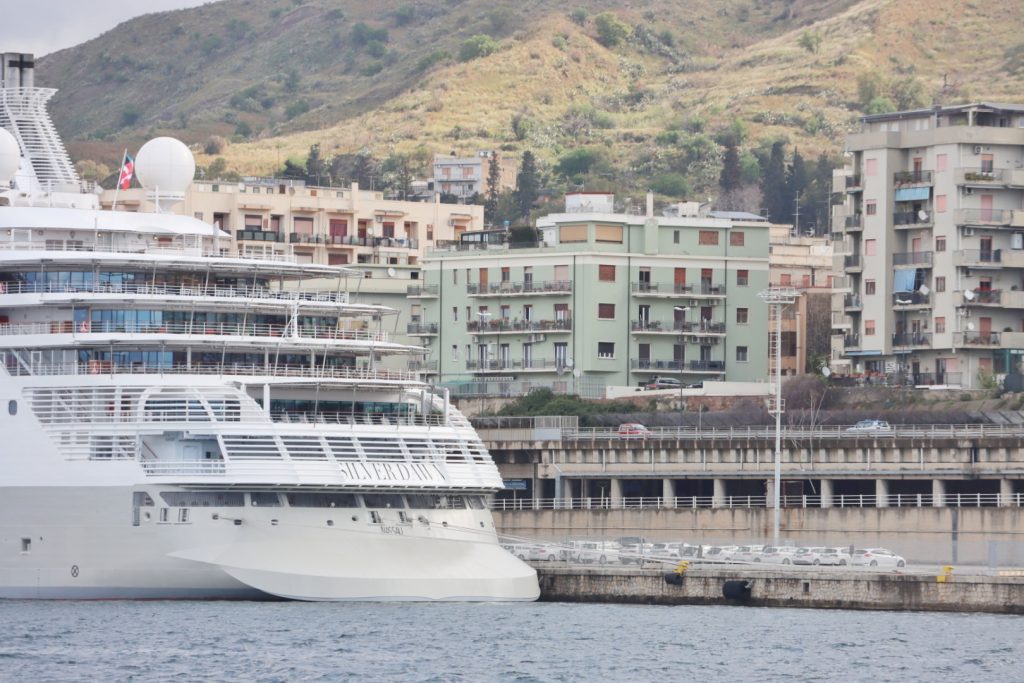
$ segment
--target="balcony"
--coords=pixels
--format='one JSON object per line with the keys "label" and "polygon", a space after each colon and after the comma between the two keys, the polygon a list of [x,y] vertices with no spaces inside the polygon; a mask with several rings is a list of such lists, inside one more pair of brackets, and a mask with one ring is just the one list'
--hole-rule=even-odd
{"label": "balcony", "polygon": [[930,293],[926,294],[919,291],[911,292],[895,292],[892,296],[892,302],[895,310],[908,310],[916,307],[921,308],[930,306]]}
{"label": "balcony", "polygon": [[843,340],[844,350],[855,350],[860,348],[860,335],[856,334],[848,334],[843,336]]}
{"label": "balcony", "polygon": [[893,179],[895,187],[922,186],[929,186],[933,184],[933,172],[926,170],[916,170],[912,171],[903,171],[894,173]]}
{"label": "balcony", "polygon": [[653,334],[678,334],[683,323],[676,321],[654,321],[641,319],[631,321],[631,331],[635,333],[642,334],[648,333]]}
{"label": "balcony", "polygon": [[966,290],[961,294],[961,300],[960,305],[965,306],[999,306],[1002,304],[1003,294],[1002,290],[982,289],[975,288]]}
{"label": "balcony", "polygon": [[997,249],[980,250],[976,249],[954,251],[954,265],[963,267],[986,268],[984,267],[999,268],[1002,266],[1002,250]]}
{"label": "balcony", "polygon": [[919,373],[910,377],[914,386],[961,386],[962,380],[962,373],[956,372],[945,372],[943,373]]}
{"label": "balcony", "polygon": [[845,177],[845,188],[848,193],[860,192],[863,188],[862,183],[862,179],[860,174],[856,174]]}
{"label": "balcony", "polygon": [[409,323],[407,326],[407,334],[410,336],[431,336],[439,334],[439,325],[436,323]]}
{"label": "balcony", "polygon": [[[302,235],[298,237],[317,237],[319,241],[310,243],[321,243],[331,246],[360,246],[378,248],[418,249],[419,244],[415,239],[374,236],[334,235],[320,236]],[[300,241],[292,238],[292,242]],[[291,236],[296,236],[293,232]]]}
{"label": "balcony", "polygon": [[662,285],[646,282],[632,282],[630,291],[637,297],[650,296],[668,298],[681,296],[704,297],[724,297],[726,293],[726,284],[713,284],[709,282],[702,282],[698,284],[684,284]]}
{"label": "balcony", "polygon": [[721,373],[726,371],[724,361],[700,360],[685,361],[677,359],[663,360],[640,358],[642,359],[632,359],[630,366],[633,371],[656,371],[661,374],[675,374],[696,372],[705,373]]}
{"label": "balcony", "polygon": [[976,168],[959,168],[956,172],[956,184],[969,187],[1003,187],[1009,185],[1011,178],[1010,171],[1005,169],[999,169],[975,167]]}
{"label": "balcony", "polygon": [[466,371],[486,373],[491,372],[522,372],[535,371],[539,372],[556,371],[566,368],[565,362],[551,359],[525,359],[521,360],[499,359],[493,359],[485,361],[473,360],[466,360]]}
{"label": "balcony", "polygon": [[932,337],[931,333],[915,332],[897,333],[892,335],[892,344],[894,348],[910,349],[917,348],[930,348],[932,344]]}
{"label": "balcony", "polygon": [[484,283],[467,283],[466,287],[468,296],[483,297],[494,297],[553,294],[560,295],[572,293],[572,281],[567,280],[547,281],[525,281],[504,281],[490,284]]}
{"label": "balcony", "polygon": [[723,322],[713,322],[709,320],[702,320],[698,322],[684,322],[675,326],[676,331],[689,335],[725,334],[727,325]]}
{"label": "balcony", "polygon": [[927,210],[919,211],[904,211],[893,213],[893,223],[894,229],[917,229],[928,228],[933,225],[933,220],[931,216],[931,212]]}
{"label": "balcony", "polygon": [[862,272],[863,267],[860,255],[855,254],[853,255],[845,255],[843,261],[843,267],[846,272]]}
{"label": "balcony", "polygon": [[327,243],[329,239],[328,236],[315,234],[290,233],[288,236],[288,242],[292,244],[323,244]]}
{"label": "balcony", "polygon": [[686,368],[686,369],[693,372],[713,372],[718,373],[725,372],[725,365],[724,361],[716,360],[690,360]]}
{"label": "balcony", "polygon": [[982,348],[991,348],[1000,346],[1001,333],[997,332],[967,331],[954,333],[954,346]]}
{"label": "balcony", "polygon": [[436,298],[439,294],[439,286],[435,284],[433,285],[411,285],[407,286],[407,296],[411,298]]}
{"label": "balcony", "polygon": [[851,318],[844,313],[839,311],[832,311],[831,316],[831,326],[833,330],[848,329],[852,327]]}
{"label": "balcony", "polygon": [[920,251],[916,252],[899,252],[893,253],[893,267],[903,266],[926,267],[931,267],[933,259],[933,253],[930,251]]}
{"label": "balcony", "polygon": [[1024,226],[1024,220],[1021,220],[1022,216],[1017,216],[1015,221],[1014,211],[1007,209],[995,209],[967,208],[954,211],[954,219],[957,225],[964,227],[987,227],[991,228],[1018,227]]}
{"label": "balcony", "polygon": [[411,371],[427,373],[429,374],[438,372],[438,360],[409,360],[407,364],[407,369]]}
{"label": "balcony", "polygon": [[863,230],[863,215],[858,213],[854,215],[845,217],[844,226],[846,232],[859,232]]}
{"label": "balcony", "polygon": [[467,332],[478,334],[505,334],[543,332],[566,332],[572,330],[572,318],[563,319],[543,320],[510,320],[468,321],[467,326]]}
{"label": "balcony", "polygon": [[860,296],[855,294],[846,294],[844,297],[844,309],[848,311],[857,311],[862,310],[863,304]]}
{"label": "balcony", "polygon": [[239,241],[252,241],[275,242],[283,242],[284,238],[282,234],[271,231],[263,231],[241,230],[236,232],[236,239]]}

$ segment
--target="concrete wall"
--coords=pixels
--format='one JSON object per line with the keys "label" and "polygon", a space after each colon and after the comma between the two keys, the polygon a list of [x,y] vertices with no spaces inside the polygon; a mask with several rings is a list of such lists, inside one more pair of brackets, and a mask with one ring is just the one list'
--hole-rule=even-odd
{"label": "concrete wall", "polygon": [[[781,518],[780,539],[795,545],[886,547],[905,557],[912,564],[987,564],[991,543],[997,543],[1001,553],[1006,554],[1024,539],[1024,510],[1016,508],[832,508],[828,509],[783,509]],[[493,511],[499,534],[558,542],[568,538],[616,538],[622,536],[645,536],[653,540],[717,544],[741,544],[745,542],[771,542],[773,510],[764,508],[732,509],[659,509]]]}

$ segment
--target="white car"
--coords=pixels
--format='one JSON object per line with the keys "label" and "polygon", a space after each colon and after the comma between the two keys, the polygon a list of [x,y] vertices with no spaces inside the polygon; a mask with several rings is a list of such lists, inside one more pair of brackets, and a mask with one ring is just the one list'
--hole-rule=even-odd
{"label": "white car", "polygon": [[738,562],[759,562],[765,547],[764,545],[745,545],[738,547],[730,556],[730,560]]}
{"label": "white car", "polygon": [[653,543],[651,549],[651,555],[652,559],[665,560],[678,560],[681,556],[681,548],[682,544],[678,543]]}
{"label": "white car", "polygon": [[903,568],[907,564],[905,558],[883,548],[872,548],[868,549],[857,549],[854,553],[851,564],[854,566],[868,566],[872,567],[883,566]]}
{"label": "white car", "polygon": [[582,563],[591,563],[604,564],[611,562],[619,561],[619,548],[609,543],[609,544],[598,542],[584,542],[579,544],[577,550],[576,561]]}
{"label": "white car", "polygon": [[711,546],[704,549],[703,560],[714,562],[724,562],[731,561],[732,554],[736,552],[737,546]]}
{"label": "white car", "polygon": [[849,547],[828,547],[821,549],[821,553],[818,553],[815,564],[831,566],[846,566],[851,564],[852,559],[850,554]]}
{"label": "white car", "polygon": [[797,550],[795,546],[765,546],[765,547],[759,558],[755,558],[755,562],[761,562],[767,564],[777,564],[788,565],[792,564],[792,559]]}
{"label": "white car", "polygon": [[819,553],[825,549],[822,547],[801,547],[796,550],[791,559],[792,564],[797,565],[813,565],[820,564]]}
{"label": "white car", "polygon": [[892,428],[888,422],[876,419],[871,419],[867,420],[861,420],[854,425],[846,429],[846,432],[862,433],[891,432]]}
{"label": "white car", "polygon": [[653,543],[640,543],[638,544],[623,545],[620,550],[619,555],[619,559],[622,564],[627,564],[634,563],[639,564],[643,560],[653,559],[652,557]]}

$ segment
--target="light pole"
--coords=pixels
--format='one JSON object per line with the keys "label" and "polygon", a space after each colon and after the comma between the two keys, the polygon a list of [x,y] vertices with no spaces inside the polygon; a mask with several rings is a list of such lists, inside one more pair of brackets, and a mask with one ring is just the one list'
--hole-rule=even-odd
{"label": "light pole", "polygon": [[775,397],[771,412],[775,414],[775,441],[773,495],[773,546],[779,546],[781,507],[781,416],[783,409],[781,394],[781,358],[782,312],[785,307],[794,303],[797,297],[797,291],[791,287],[772,287],[757,294],[769,307],[770,317],[774,316],[775,324],[774,334],[770,331],[769,357],[774,355],[775,375]]}
{"label": "light pole", "polygon": [[680,327],[680,333],[679,338],[681,350],[680,351],[679,366],[680,393],[679,397],[680,401],[680,412],[683,413],[683,384],[682,380],[683,376],[682,372],[684,361],[683,353],[685,341],[682,333],[685,322],[685,314],[689,309],[689,307],[678,306],[674,306],[672,310],[681,314]]}

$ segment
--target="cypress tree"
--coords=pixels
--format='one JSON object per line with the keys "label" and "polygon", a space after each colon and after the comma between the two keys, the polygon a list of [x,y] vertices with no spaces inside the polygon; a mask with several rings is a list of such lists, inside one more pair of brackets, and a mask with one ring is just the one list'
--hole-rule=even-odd
{"label": "cypress tree", "polygon": [[720,175],[719,186],[723,193],[729,193],[740,188],[742,184],[742,175],[738,150],[734,144],[729,144],[726,149],[723,161],[723,167]]}
{"label": "cypress tree", "polygon": [[539,196],[539,180],[537,176],[535,157],[531,151],[525,151],[523,156],[517,178],[516,202],[520,217],[528,218],[533,205]]}
{"label": "cypress tree", "polygon": [[784,156],[784,142],[778,141],[773,144],[768,162],[764,170],[761,187],[762,191],[764,209],[769,220],[777,223],[788,222],[786,195],[786,178]]}
{"label": "cypress tree", "polygon": [[[800,202],[801,215],[804,215],[805,207],[805,192],[807,188],[807,173],[803,158],[795,148],[793,158],[788,170],[786,181],[785,197],[787,205],[787,217],[779,222],[794,222],[794,218],[797,202]],[[802,230],[802,226],[795,226]],[[801,223],[805,222],[802,217]]]}
{"label": "cypress tree", "polygon": [[485,222],[493,225],[496,219],[499,198],[500,168],[497,152],[492,152],[488,163],[487,184],[485,195],[484,210]]}

